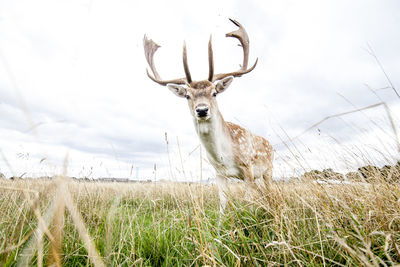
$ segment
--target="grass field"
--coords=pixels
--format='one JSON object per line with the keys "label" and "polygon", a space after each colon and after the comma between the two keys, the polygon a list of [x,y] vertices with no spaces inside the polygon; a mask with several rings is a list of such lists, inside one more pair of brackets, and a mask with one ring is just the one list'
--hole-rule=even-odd
{"label": "grass field", "polygon": [[231,199],[224,218],[218,228],[218,197],[216,185],[168,183],[110,183],[80,182],[59,178],[54,180],[0,180],[0,265],[5,266],[61,265],[66,266],[223,266],[264,266],[268,265],[331,266],[391,266],[400,263],[400,193],[398,185],[382,182],[374,184],[356,184],[320,185],[312,183],[273,183],[268,190],[248,201],[243,198],[244,184],[231,185]]}

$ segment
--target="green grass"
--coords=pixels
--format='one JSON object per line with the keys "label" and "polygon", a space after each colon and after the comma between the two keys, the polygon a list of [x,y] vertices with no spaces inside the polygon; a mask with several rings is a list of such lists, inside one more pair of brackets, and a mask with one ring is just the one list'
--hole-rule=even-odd
{"label": "green grass", "polygon": [[[219,229],[218,197],[216,186],[168,183],[162,184],[79,183],[75,181],[23,180],[18,181],[0,180],[0,266],[15,266],[19,263],[28,261],[29,265],[48,264],[51,244],[49,234],[44,234],[43,241],[37,241],[38,216],[35,212],[35,207],[43,217],[43,223],[50,224],[52,216],[45,217],[57,195],[57,185],[65,184],[72,197],[72,204],[76,206],[92,241],[102,262],[107,266],[195,266],[210,265],[243,266],[287,265],[328,266],[392,265],[400,263],[400,193],[398,185],[381,182],[374,185],[357,184],[351,185],[318,185],[311,183],[275,183],[260,196],[255,194],[252,201],[243,200],[244,189],[242,184],[231,185],[231,199]],[[93,265],[81,233],[67,205],[63,226],[61,261],[63,266],[84,266]]]}

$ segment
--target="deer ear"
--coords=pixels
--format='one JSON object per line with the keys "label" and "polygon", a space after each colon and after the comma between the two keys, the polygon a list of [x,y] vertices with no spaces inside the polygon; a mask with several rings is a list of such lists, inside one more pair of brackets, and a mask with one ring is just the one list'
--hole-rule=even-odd
{"label": "deer ear", "polygon": [[180,97],[185,97],[187,93],[187,90],[185,86],[176,84],[168,83],[170,84],[167,84],[168,89],[172,91],[174,94]]}
{"label": "deer ear", "polygon": [[217,81],[217,82],[215,86],[217,93],[221,93],[227,89],[232,82],[233,80],[233,76],[229,76]]}

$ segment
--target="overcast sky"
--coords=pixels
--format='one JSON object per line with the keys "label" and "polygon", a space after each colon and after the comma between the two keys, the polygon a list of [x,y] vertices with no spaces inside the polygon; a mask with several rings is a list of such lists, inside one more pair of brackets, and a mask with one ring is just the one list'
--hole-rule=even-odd
{"label": "overcast sky", "polygon": [[[0,171],[6,175],[49,176],[61,173],[67,157],[67,175],[82,177],[107,177],[150,178],[180,180],[214,177],[212,168],[204,159],[201,173],[199,143],[185,99],[176,97],[165,87],[159,86],[147,78],[142,42],[145,33],[162,46],[155,55],[155,63],[162,78],[169,79],[184,77],[181,57],[183,40],[187,43],[190,69],[195,80],[207,79],[207,39],[212,33],[216,72],[227,72],[237,69],[242,61],[242,51],[233,38],[225,38],[225,34],[236,28],[227,18],[234,18],[244,25],[250,37],[250,62],[260,59],[253,72],[235,80],[227,91],[218,96],[219,107],[225,119],[241,125],[269,140],[276,148],[274,177],[295,175],[311,168],[321,169],[331,167],[343,172],[354,169],[369,162],[380,165],[395,162],[399,156],[394,132],[390,124],[389,112],[397,127],[400,113],[400,100],[389,86],[400,87],[400,2],[372,0],[338,1],[121,1],[2,0],[0,6]],[[387,103],[389,114],[383,106],[326,120],[294,140],[289,141],[325,117],[380,103]],[[371,48],[389,77],[390,82],[371,53]]]}

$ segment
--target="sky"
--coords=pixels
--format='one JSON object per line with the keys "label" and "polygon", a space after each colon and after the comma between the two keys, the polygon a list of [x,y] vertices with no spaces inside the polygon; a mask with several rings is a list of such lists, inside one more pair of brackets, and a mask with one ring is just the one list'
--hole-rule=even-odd
{"label": "sky", "polygon": [[[95,178],[112,177],[135,179],[196,180],[214,178],[214,172],[200,146],[186,101],[148,79],[142,43],[144,34],[162,46],[155,55],[155,63],[162,79],[183,78],[182,45],[186,40],[189,64],[193,79],[202,80],[208,78],[207,43],[211,33],[213,39],[215,72],[235,71],[242,61],[242,51],[235,39],[225,37],[225,33],[237,29],[228,19],[235,18],[246,28],[250,39],[250,64],[258,57],[258,64],[254,71],[234,80],[229,89],[216,97],[224,119],[240,125],[269,140],[275,149],[274,178],[299,175],[310,169],[333,168],[341,172],[348,172],[366,164],[384,165],[396,162],[399,157],[396,132],[400,113],[400,100],[395,91],[400,85],[400,2],[395,0],[313,1],[164,1],[36,0],[2,0],[0,6],[0,171],[7,176],[41,177],[65,173],[70,176]],[[380,103],[385,103],[372,108],[327,119],[314,127],[309,128],[325,118]]]}

